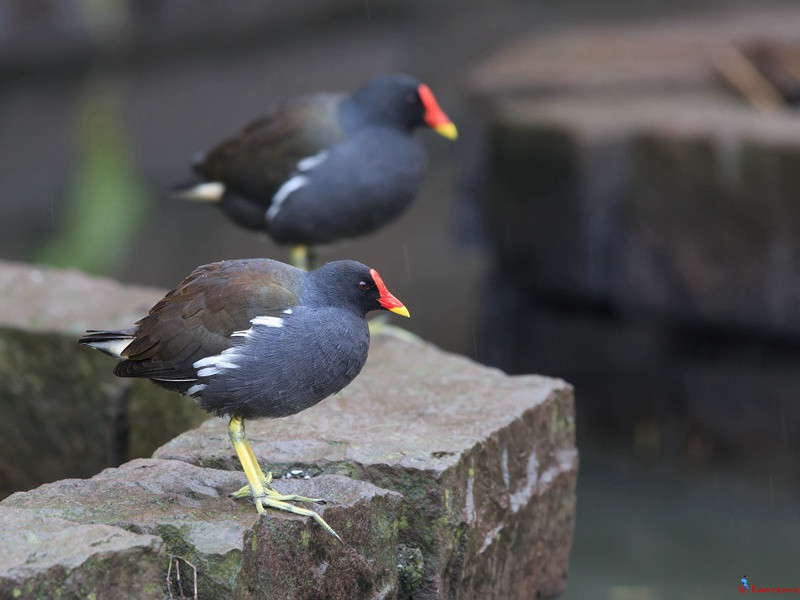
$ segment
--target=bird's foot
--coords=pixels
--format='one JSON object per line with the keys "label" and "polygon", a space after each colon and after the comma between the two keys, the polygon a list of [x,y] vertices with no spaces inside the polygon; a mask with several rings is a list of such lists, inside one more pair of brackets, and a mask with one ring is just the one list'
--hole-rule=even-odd
{"label": "bird's foot", "polygon": [[[259,514],[264,515],[266,507],[284,511],[303,516],[310,517],[320,525],[324,529],[342,543],[341,539],[337,534],[324,520],[317,512],[308,509],[297,507],[281,499],[283,497],[289,498],[293,496],[283,496],[279,494],[271,495],[269,488],[266,488],[264,494],[254,495],[253,499]],[[300,497],[293,497],[293,499],[298,499],[301,501],[315,501]]]}
{"label": "bird's foot", "polygon": [[[264,489],[264,495],[280,502],[289,502],[293,501],[313,503],[324,503],[325,499],[310,498],[294,494],[282,494],[270,486],[273,478],[270,471],[261,479],[261,483]],[[249,484],[230,494],[230,496],[238,499],[252,497],[252,491]]]}

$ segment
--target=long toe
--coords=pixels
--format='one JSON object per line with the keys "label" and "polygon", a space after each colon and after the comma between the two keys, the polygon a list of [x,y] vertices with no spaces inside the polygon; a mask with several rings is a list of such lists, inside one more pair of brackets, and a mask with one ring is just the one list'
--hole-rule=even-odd
{"label": "long toe", "polygon": [[285,495],[270,487],[266,487],[265,490],[266,495],[273,499],[284,502],[289,502],[294,501],[312,503],[325,503],[325,499],[312,498],[291,494]]}
{"label": "long toe", "polygon": [[271,496],[264,496],[256,499],[257,506],[261,505],[264,508],[272,508],[312,518],[324,529],[342,543],[341,539],[338,535],[322,518],[319,514],[311,510],[294,506]]}
{"label": "long toe", "polygon": [[[291,502],[293,501],[311,503],[325,503],[325,499],[310,498],[294,494],[282,494],[270,486],[266,483],[267,479],[261,481],[264,486],[264,491],[265,495],[276,500],[284,502]],[[249,485],[246,485],[236,491],[231,493],[230,496],[237,499],[251,498],[253,494]]]}

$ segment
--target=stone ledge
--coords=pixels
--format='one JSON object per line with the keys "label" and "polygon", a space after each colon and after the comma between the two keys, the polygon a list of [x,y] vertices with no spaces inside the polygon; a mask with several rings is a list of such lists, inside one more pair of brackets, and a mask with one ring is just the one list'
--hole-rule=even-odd
{"label": "stone ledge", "polygon": [[163,296],[163,291],[153,288],[123,284],[110,279],[90,276],[75,270],[64,270],[0,261],[0,326],[19,329],[31,332],[55,332],[77,336],[89,328],[99,329],[128,326],[146,314],[150,307]]}
{"label": "stone ledge", "polygon": [[[12,495],[0,503],[0,510],[12,512],[8,521],[11,532],[23,529],[30,518],[61,523],[68,528],[96,528],[101,533],[113,531],[124,539],[143,540],[160,549],[160,537],[167,552],[195,565],[200,598],[324,598],[339,599],[392,597],[397,585],[396,520],[400,496],[367,483],[331,475],[307,479],[279,481],[274,484],[278,491],[328,499],[328,505],[312,505],[343,538],[344,546],[310,520],[296,515],[270,510],[266,518],[260,518],[250,502],[232,500],[227,494],[246,483],[243,473],[196,467],[180,461],[139,459],[84,480],[64,480]],[[157,565],[148,571],[151,593],[137,597],[159,598],[166,581],[167,563],[162,553]],[[60,556],[71,564],[82,557],[83,545],[62,544]],[[43,578],[49,563],[33,564],[27,578]],[[104,582],[87,583],[86,590],[100,589]],[[112,597],[107,588],[97,598]],[[5,549],[5,527],[0,553]],[[184,582],[189,571],[182,569]],[[0,582],[8,575],[0,572]]]}
{"label": "stone ledge", "polygon": [[163,581],[162,572],[166,557],[161,539],[152,535],[134,533],[104,524],[83,524],[45,515],[38,511],[0,506],[0,527],[2,531],[0,547],[0,597],[25,599],[62,597],[67,598],[160,598]]}
{"label": "stone ledge", "polygon": [[707,86],[722,92],[723,87],[713,69],[713,62],[726,47],[767,39],[792,43],[798,41],[798,31],[795,25],[800,14],[796,9],[778,10],[773,9],[680,19],[664,22],[580,27],[548,35],[536,35],[508,44],[471,71],[467,83],[473,94],[481,96],[545,95],[559,94],[597,98],[602,96],[623,97],[644,92],[660,96],[679,95]]}
{"label": "stone ledge", "polygon": [[77,344],[77,338],[87,327],[104,328],[127,327],[140,318],[164,293],[155,289],[124,285],[108,279],[92,277],[78,272],[36,267],[0,261],[0,403],[4,408],[4,418],[0,423],[0,499],[12,492],[64,477],[88,477],[109,466],[116,465],[129,458],[149,455],[157,447],[178,433],[196,425],[209,417],[191,401],[159,389],[145,381],[123,380],[112,375],[113,362],[99,353]]}
{"label": "stone ledge", "polygon": [[[291,479],[277,481],[277,487],[332,501],[318,509],[347,543],[344,548],[311,521],[282,513],[261,520],[246,502],[234,502],[225,495],[245,482],[222,420],[214,420],[160,448],[155,460],[138,460],[85,480],[64,480],[9,497],[0,506],[23,508],[45,518],[64,518],[75,524],[97,523],[164,540],[158,573],[148,577],[164,589],[169,553],[195,565],[202,598],[256,598],[267,589],[278,598],[406,598],[549,597],[563,589],[573,526],[577,469],[572,388],[563,381],[534,376],[512,377],[427,345],[384,336],[374,337],[367,366],[351,387],[310,410],[286,419],[248,422],[248,435],[263,466]],[[44,457],[70,457],[87,470],[99,465],[113,441],[115,419],[123,408],[130,417],[136,397],[147,402],[139,427],[150,430],[183,399],[142,381],[133,385],[113,377],[108,359],[74,343],[88,319],[102,326],[125,326],[141,314],[137,302],[149,305],[161,292],[126,295],[124,286],[75,274],[0,265],[0,280],[13,281],[14,293],[0,298],[0,304],[24,305],[26,296],[47,295],[57,303],[59,286],[76,297],[69,308],[28,326],[23,318],[0,329],[0,365],[4,365],[0,395],[11,399],[0,446],[7,465],[26,464],[24,476],[44,463]],[[101,317],[92,302],[81,303],[77,298],[106,295],[116,306]],[[181,562],[184,583],[194,574]]]}
{"label": "stone ledge", "polygon": [[765,39],[800,46],[800,36],[792,25],[800,14],[795,10],[666,23],[593,28],[547,36],[533,36],[499,51],[472,71],[468,85],[473,100],[480,105],[486,135],[483,158],[485,187],[474,197],[497,257],[497,269],[523,302],[532,297],[588,305],[602,304],[616,311],[642,313],[696,327],[740,329],[770,336],[800,335],[800,281],[793,266],[800,261],[800,238],[796,235],[798,216],[791,203],[798,185],[800,115],[790,110],[757,111],[728,89],[717,71],[720,53]]}
{"label": "stone ledge", "polygon": [[[401,588],[399,598],[488,597],[519,598],[554,595],[563,589],[573,526],[577,461],[574,439],[572,387],[562,381],[535,376],[511,377],[422,343],[411,343],[384,336],[374,337],[368,361],[361,376],[343,392],[302,413],[284,419],[247,422],[248,437],[262,466],[282,477],[298,469],[305,474],[340,473],[400,492],[404,496],[399,539],[406,548],[419,549],[424,559],[424,576],[415,589]],[[156,452],[156,457],[224,469],[239,468],[223,420],[215,419],[174,439]]]}

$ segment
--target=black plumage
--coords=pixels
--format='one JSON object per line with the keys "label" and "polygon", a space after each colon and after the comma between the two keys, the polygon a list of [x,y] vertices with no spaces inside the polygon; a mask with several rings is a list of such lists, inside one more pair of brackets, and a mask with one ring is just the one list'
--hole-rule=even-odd
{"label": "black plumage", "polygon": [[426,164],[424,149],[412,132],[419,126],[427,126],[452,139],[457,136],[455,127],[439,106],[429,88],[414,78],[404,75],[390,75],[376,78],[352,94],[315,94],[287,101],[195,161],[194,168],[201,181],[180,188],[177,197],[218,203],[228,216],[243,227],[263,231],[282,244],[311,246],[330,243],[372,232],[399,216],[410,204],[420,189]]}
{"label": "black plumage", "polygon": [[390,293],[377,272],[356,261],[336,261],[310,272],[268,259],[222,261],[200,267],[163,298],[132,328],[115,331],[90,331],[78,341],[120,359],[114,371],[117,376],[150,378],[159,385],[195,398],[207,411],[230,416],[229,433],[248,479],[248,486],[233,494],[237,497],[252,496],[259,513],[270,507],[312,517],[331,534],[337,535],[316,512],[290,505],[289,501],[312,502],[316,500],[295,496],[284,496],[270,487],[271,475],[264,475],[245,436],[243,419],[286,416],[302,411],[345,387],[357,376],[366,361],[370,335],[365,316],[371,310],[386,309],[408,317],[408,310]]}
{"label": "black plumage", "polygon": [[117,331],[88,332],[79,342],[101,349],[108,349],[110,342],[116,342],[115,351],[109,353],[123,359],[113,370],[117,376],[150,378],[159,385],[194,397],[207,411],[244,418],[285,416],[301,411],[344,387],[360,372],[368,353],[369,335],[365,314],[372,310],[402,307],[385,289],[377,273],[354,261],[336,261],[309,273],[270,259],[222,261],[200,267],[155,305],[133,328]]}

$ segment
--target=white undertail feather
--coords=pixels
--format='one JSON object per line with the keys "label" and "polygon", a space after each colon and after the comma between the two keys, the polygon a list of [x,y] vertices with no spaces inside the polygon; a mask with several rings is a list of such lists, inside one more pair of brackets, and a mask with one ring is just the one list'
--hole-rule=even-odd
{"label": "white undertail feather", "polygon": [[219,202],[222,198],[226,189],[224,184],[220,182],[204,182],[193,186],[177,190],[173,193],[173,197],[177,199],[183,200],[213,203]]}
{"label": "white undertail feather", "polygon": [[116,359],[122,359],[122,352],[131,342],[133,338],[122,338],[120,339],[115,339],[92,342],[87,344],[91,347],[100,351]]}

